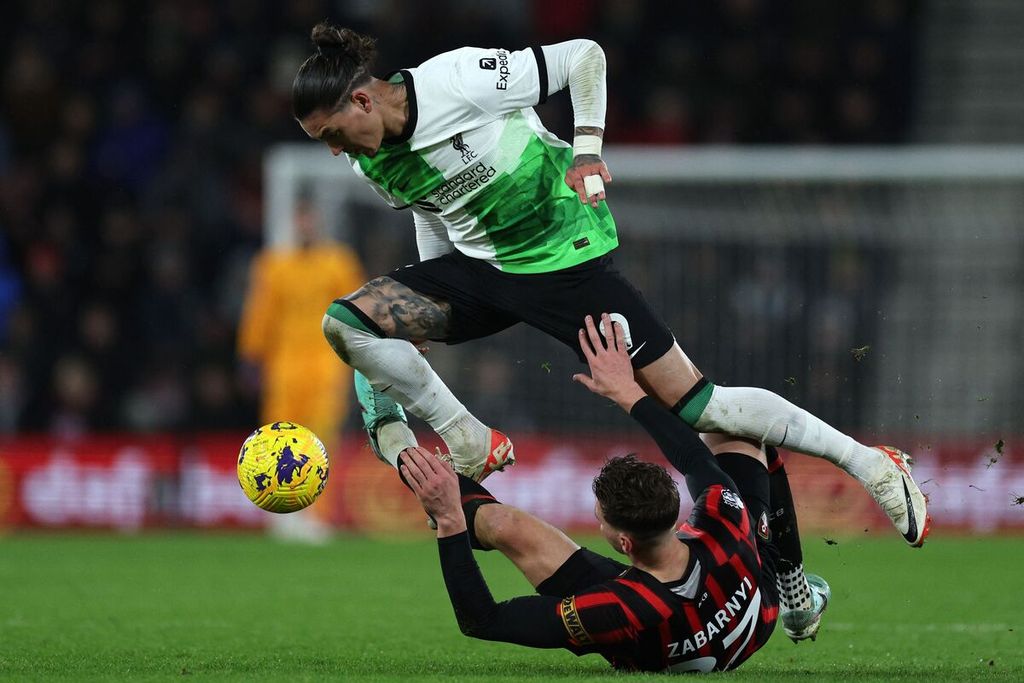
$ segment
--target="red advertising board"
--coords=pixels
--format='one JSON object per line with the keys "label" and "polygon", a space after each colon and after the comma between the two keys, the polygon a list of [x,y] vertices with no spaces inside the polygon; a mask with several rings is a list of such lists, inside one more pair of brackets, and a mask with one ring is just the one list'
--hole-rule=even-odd
{"label": "red advertising board", "polygon": [[[10,438],[0,442],[0,525],[7,528],[101,528],[128,532],[151,527],[256,528],[266,524],[269,515],[252,505],[241,492],[235,476],[235,457],[244,435],[212,435],[186,439],[168,436],[103,436],[67,442],[35,437]],[[1014,448],[1014,439],[999,452],[989,440],[918,444],[914,475],[928,495],[936,533],[951,530],[977,532],[1024,531],[1024,463]],[[634,451],[656,460],[653,443],[639,435],[632,439],[517,435],[517,466],[488,480],[487,485],[499,499],[535,513],[558,526],[575,529],[595,528],[590,480],[607,457]],[[333,448],[327,494],[316,505],[339,526],[374,534],[423,529],[424,515],[392,470],[374,458],[359,435],[352,435]],[[825,461],[789,454],[786,460],[797,502],[801,527],[807,532],[833,534],[888,532],[890,525],[858,483]]]}

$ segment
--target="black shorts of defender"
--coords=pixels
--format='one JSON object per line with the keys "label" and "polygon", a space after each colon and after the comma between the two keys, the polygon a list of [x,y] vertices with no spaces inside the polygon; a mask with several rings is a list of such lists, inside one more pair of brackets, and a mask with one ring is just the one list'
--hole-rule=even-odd
{"label": "black shorts of defender", "polygon": [[627,346],[634,368],[645,367],[668,351],[674,342],[672,334],[661,318],[653,311],[640,292],[615,269],[611,255],[606,255],[563,270],[538,274],[512,274],[503,272],[485,262],[455,251],[443,256],[413,264],[388,273],[389,277],[419,293],[449,303],[452,309],[451,329],[447,339],[433,340],[454,344],[489,336],[522,322],[550,335],[573,349],[582,362],[578,333],[587,314],[599,321],[600,314],[607,312],[622,324],[627,333]]}

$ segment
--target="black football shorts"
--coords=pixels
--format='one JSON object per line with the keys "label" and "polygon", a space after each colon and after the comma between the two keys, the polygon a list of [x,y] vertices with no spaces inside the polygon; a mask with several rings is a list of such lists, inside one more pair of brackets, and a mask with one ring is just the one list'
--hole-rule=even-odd
{"label": "black football shorts", "polygon": [[457,250],[443,256],[409,265],[391,272],[387,276],[423,295],[449,303],[452,308],[451,330],[446,339],[432,340],[453,344],[490,336],[521,321],[561,341],[574,350],[582,361],[578,332],[588,314],[598,321],[601,314],[607,312],[622,325],[627,335],[627,346],[634,368],[642,368],[659,358],[671,348],[674,338],[664,321],[653,311],[640,292],[616,270],[609,254],[563,270],[539,274],[512,274],[503,272],[484,261],[467,257]]}
{"label": "black football shorts", "polygon": [[579,593],[615,578],[625,571],[629,566],[583,547],[574,552],[552,575],[536,586],[537,594],[562,598]]}

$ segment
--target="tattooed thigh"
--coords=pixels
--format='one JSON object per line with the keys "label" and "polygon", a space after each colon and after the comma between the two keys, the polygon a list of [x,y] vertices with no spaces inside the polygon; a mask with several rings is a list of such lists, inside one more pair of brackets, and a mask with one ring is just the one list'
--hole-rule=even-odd
{"label": "tattooed thigh", "polygon": [[344,298],[354,304],[379,326],[389,337],[413,341],[434,340],[443,341],[450,334],[451,307],[449,303],[423,295],[388,277],[384,276],[371,280],[358,290]]}

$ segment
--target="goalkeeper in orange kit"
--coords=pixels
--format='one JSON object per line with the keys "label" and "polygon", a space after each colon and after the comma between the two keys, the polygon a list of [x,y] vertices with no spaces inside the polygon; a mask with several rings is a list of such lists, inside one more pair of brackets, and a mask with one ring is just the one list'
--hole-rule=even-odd
{"label": "goalkeeper in orange kit", "polygon": [[[337,291],[351,291],[366,281],[363,267],[353,250],[347,246],[324,238],[321,216],[309,201],[300,201],[294,215],[295,245],[290,247],[267,248],[254,258],[238,336],[238,352],[242,362],[258,373],[260,392],[260,416],[262,424],[284,420],[300,423],[321,437],[330,451],[336,441],[348,412],[352,370],[346,365],[338,363],[332,349],[323,342],[321,327],[324,306],[336,297]],[[331,507],[322,503],[313,508],[322,519]]]}

